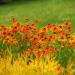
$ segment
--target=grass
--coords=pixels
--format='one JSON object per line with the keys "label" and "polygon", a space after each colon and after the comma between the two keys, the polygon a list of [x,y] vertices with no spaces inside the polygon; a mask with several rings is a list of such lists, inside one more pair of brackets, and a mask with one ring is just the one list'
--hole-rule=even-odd
{"label": "grass", "polygon": [[23,24],[23,19],[26,18],[32,18],[34,20],[38,19],[42,20],[42,24],[41,22],[38,27],[39,28],[48,24],[49,23],[61,23],[63,22],[65,18],[70,18],[72,22],[72,26],[74,29],[75,25],[74,27],[75,21],[74,22],[75,18],[74,16],[75,14],[75,7],[74,3],[75,5],[75,0],[31,0],[27,1],[21,1],[8,4],[4,5],[0,5],[0,20],[2,20],[2,22],[0,23],[9,25],[9,20],[11,17],[15,17],[19,19],[21,23],[22,22]]}
{"label": "grass", "polygon": [[[24,59],[19,59],[19,61],[15,61],[13,65],[11,63],[10,65],[10,60],[7,60],[5,64],[5,61],[1,61],[0,64],[0,75],[32,75],[30,74],[35,75],[35,74],[38,75],[61,75],[59,74],[63,72],[63,67],[62,67],[58,64],[59,63],[53,60],[53,59],[48,62],[50,63],[47,64],[42,62],[45,62],[42,60],[39,61],[39,64],[37,60],[33,61],[31,61],[33,62],[28,65],[24,63],[26,62],[22,60]],[[60,68],[58,71],[59,66]],[[43,70],[43,68],[44,68],[44,69]]]}

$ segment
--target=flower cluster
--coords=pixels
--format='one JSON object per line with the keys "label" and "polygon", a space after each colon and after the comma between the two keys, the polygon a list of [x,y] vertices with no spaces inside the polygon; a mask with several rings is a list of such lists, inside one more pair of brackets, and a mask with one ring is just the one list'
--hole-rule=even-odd
{"label": "flower cluster", "polygon": [[[39,21],[41,20],[37,20],[30,25],[28,24],[20,24],[15,17],[14,19],[13,17],[12,22],[13,24],[12,25],[7,27],[8,26],[0,25],[0,42],[1,40],[3,45],[7,45],[11,46],[16,45],[15,49],[16,48],[18,49],[21,47],[18,47],[22,45],[22,47],[25,47],[23,48],[28,50],[24,50],[24,53],[26,53],[30,55],[33,54],[38,57],[42,56],[46,56],[55,53],[53,52],[57,52],[59,49],[58,50],[56,46],[55,45],[56,41],[57,43],[58,41],[61,47],[67,46],[70,47],[74,47],[75,45],[75,35],[70,34],[71,30],[72,32],[71,24],[70,22],[66,22],[62,24],[49,24],[46,26],[39,29],[37,29],[37,23],[41,22]],[[29,19],[25,19],[25,22],[29,22],[31,20]]]}

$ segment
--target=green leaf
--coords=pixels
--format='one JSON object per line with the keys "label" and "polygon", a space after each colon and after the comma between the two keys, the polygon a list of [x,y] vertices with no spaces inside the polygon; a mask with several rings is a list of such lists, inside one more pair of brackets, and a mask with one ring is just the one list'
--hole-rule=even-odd
{"label": "green leaf", "polygon": [[31,56],[31,59],[35,60],[36,57],[33,53]]}

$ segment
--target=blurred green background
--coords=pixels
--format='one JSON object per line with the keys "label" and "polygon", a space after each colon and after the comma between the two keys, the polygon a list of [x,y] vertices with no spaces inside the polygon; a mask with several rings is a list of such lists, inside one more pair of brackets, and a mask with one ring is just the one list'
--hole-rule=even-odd
{"label": "blurred green background", "polygon": [[5,3],[0,3],[0,24],[10,25],[10,24],[9,20],[13,17],[17,18],[20,22],[24,23],[24,19],[27,18],[31,18],[33,21],[38,19],[42,21],[38,26],[38,28],[39,28],[48,24],[49,23],[62,23],[64,22],[66,18],[70,18],[72,23],[73,31],[74,33],[75,29],[74,31],[75,27],[74,29],[75,25],[74,26],[75,22],[75,0],[14,0],[10,2],[10,0],[9,0],[7,4],[7,2]]}

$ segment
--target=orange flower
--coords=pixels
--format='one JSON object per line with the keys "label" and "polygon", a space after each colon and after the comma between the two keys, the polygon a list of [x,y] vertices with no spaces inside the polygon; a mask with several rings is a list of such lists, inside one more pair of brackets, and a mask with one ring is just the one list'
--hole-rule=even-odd
{"label": "orange flower", "polygon": [[49,41],[50,43],[54,43],[55,42],[55,38],[51,36],[50,35]]}
{"label": "orange flower", "polygon": [[14,24],[13,23],[13,27],[12,25],[11,28],[12,32],[19,32],[21,28],[21,25],[18,23]]}
{"label": "orange flower", "polygon": [[47,28],[50,29],[52,26],[52,24],[48,24]]}
{"label": "orange flower", "polygon": [[54,47],[50,46],[44,46],[42,49],[43,55],[45,56],[49,56],[47,55],[52,54],[58,50]]}
{"label": "orange flower", "polygon": [[45,41],[48,43],[49,42],[49,38],[47,37],[45,37]]}
{"label": "orange flower", "polygon": [[26,37],[23,37],[22,40],[24,43],[26,41]]}
{"label": "orange flower", "polygon": [[9,40],[7,40],[9,39],[5,40],[4,39],[3,44],[9,44]]}
{"label": "orange flower", "polygon": [[42,50],[42,55],[44,56],[48,56],[48,55],[50,52],[48,48],[46,46],[46,48]]}
{"label": "orange flower", "polygon": [[51,38],[46,37],[45,40],[48,44],[49,41],[50,43],[54,43],[55,42],[55,38],[51,36],[49,37]]}
{"label": "orange flower", "polygon": [[60,28],[60,26],[57,26],[53,28],[53,32],[54,34],[58,34],[62,32],[63,30],[64,29]]}
{"label": "orange flower", "polygon": [[66,29],[69,33],[70,31],[71,33],[72,29],[71,27],[67,27]]}
{"label": "orange flower", "polygon": [[12,34],[8,35],[5,37],[8,39],[12,39],[16,36]]}
{"label": "orange flower", "polygon": [[29,30],[28,26],[21,26],[21,30],[20,31],[25,34],[29,32]]}
{"label": "orange flower", "polygon": [[69,39],[68,37],[69,44],[72,46],[75,46],[75,35],[71,35]]}
{"label": "orange flower", "polygon": [[41,39],[39,38],[33,38],[32,43],[37,44],[37,45],[41,43]]}
{"label": "orange flower", "polygon": [[6,27],[2,25],[0,27],[0,31],[2,31],[6,30]]}
{"label": "orange flower", "polygon": [[47,29],[49,28],[45,27],[41,29],[43,33],[44,31],[45,33],[49,30]]}
{"label": "orange flower", "polygon": [[31,43],[31,38],[32,40],[31,35],[32,34],[27,34],[26,37],[29,43],[30,41]]}
{"label": "orange flower", "polygon": [[42,56],[42,54],[40,51],[36,52],[35,56],[36,55],[38,57]]}
{"label": "orange flower", "polygon": [[58,37],[58,41],[66,41],[67,40],[65,36],[63,35],[62,35]]}
{"label": "orange flower", "polygon": [[13,39],[11,42],[11,44],[16,44],[20,42],[19,40]]}
{"label": "orange flower", "polygon": [[45,34],[46,33],[42,32],[38,34],[38,37],[41,38],[39,39],[44,38]]}
{"label": "orange flower", "polygon": [[39,20],[34,21],[37,23],[38,23],[41,21]]}
{"label": "orange flower", "polygon": [[36,23],[34,21],[31,25],[31,29],[36,29]]}
{"label": "orange flower", "polygon": [[17,22],[17,19],[16,18],[12,18],[12,22],[15,23]]}
{"label": "orange flower", "polygon": [[5,30],[4,30],[3,34],[9,35],[10,33],[11,35],[12,30],[8,28]]}
{"label": "orange flower", "polygon": [[6,37],[6,34],[0,34],[0,40]]}
{"label": "orange flower", "polygon": [[18,32],[18,30],[17,26],[13,26],[12,29],[13,32]]}
{"label": "orange flower", "polygon": [[7,44],[12,45],[18,43],[19,41],[15,39],[6,39],[8,40],[4,40],[3,43],[3,44]]}
{"label": "orange flower", "polygon": [[33,35],[37,35],[39,31],[35,29],[33,29],[31,30],[32,34]]}
{"label": "orange flower", "polygon": [[66,27],[70,27],[71,25],[71,23],[69,22],[65,22]]}

